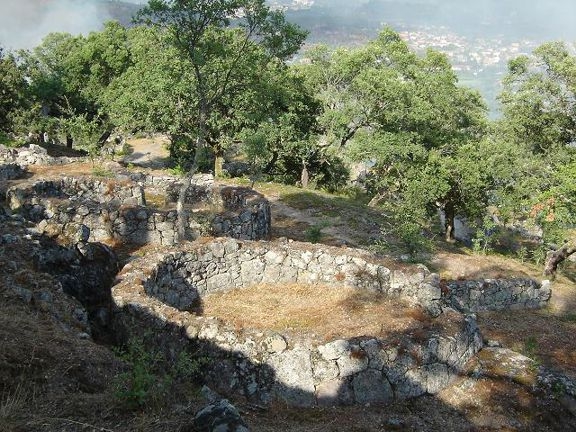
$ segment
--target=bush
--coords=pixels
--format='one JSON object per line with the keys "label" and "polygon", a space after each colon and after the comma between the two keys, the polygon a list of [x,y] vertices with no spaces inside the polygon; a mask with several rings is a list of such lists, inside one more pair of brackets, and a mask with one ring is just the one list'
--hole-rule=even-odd
{"label": "bush", "polygon": [[204,357],[198,358],[183,350],[179,353],[175,361],[168,361],[157,348],[152,348],[146,344],[144,338],[135,337],[130,339],[124,347],[115,350],[116,354],[127,365],[127,370],[117,375],[114,381],[115,396],[120,405],[128,409],[136,409],[151,405],[161,405],[173,391],[174,384],[182,380],[190,381],[199,378],[202,367],[208,363],[208,359]]}
{"label": "bush", "polygon": [[481,224],[476,231],[475,236],[472,240],[473,248],[474,253],[485,255],[493,251],[495,245],[498,239],[499,229],[491,216],[485,216]]}
{"label": "bush", "polygon": [[131,409],[143,406],[162,390],[161,386],[155,388],[155,384],[159,380],[154,371],[156,366],[160,359],[159,352],[148,351],[144,345],[143,340],[139,339],[131,339],[123,350],[116,350],[117,356],[127,364],[129,370],[118,375],[115,380],[115,395],[118,400],[127,407]]}
{"label": "bush", "polygon": [[317,243],[321,240],[323,236],[322,229],[326,228],[328,226],[328,222],[325,221],[318,224],[310,226],[305,232],[305,237],[307,242],[313,243]]}

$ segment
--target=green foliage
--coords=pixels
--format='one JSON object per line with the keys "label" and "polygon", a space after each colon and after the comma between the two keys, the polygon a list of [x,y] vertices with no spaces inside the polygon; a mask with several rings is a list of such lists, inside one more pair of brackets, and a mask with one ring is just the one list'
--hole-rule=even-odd
{"label": "green foliage", "polygon": [[[486,109],[477,92],[458,86],[456,77],[445,55],[429,50],[422,58],[411,51],[406,43],[392,29],[385,29],[375,40],[358,49],[329,51],[322,47],[310,52],[310,65],[301,67],[310,87],[315,89],[323,107],[319,122],[328,144],[340,152],[344,151],[352,160],[372,164],[371,175],[367,183],[368,189],[377,202],[392,202],[403,207],[412,208],[421,207],[432,215],[439,207],[454,215],[474,216],[485,207],[488,198],[485,192],[490,179],[477,169],[478,160],[469,155],[483,156],[478,147],[486,125]],[[416,238],[417,224],[406,227],[406,238]]]}
{"label": "green foliage", "polygon": [[417,261],[419,256],[431,252],[434,246],[430,228],[425,217],[425,213],[421,207],[415,208],[405,207],[397,207],[390,205],[387,212],[393,216],[388,229],[382,231],[382,239],[376,241],[372,247],[376,252],[383,253],[392,251],[407,254],[412,261]]}
{"label": "green foliage", "polygon": [[110,170],[101,166],[98,165],[94,165],[92,169],[92,174],[97,177],[106,178],[110,178],[114,177],[114,173]]}
{"label": "green foliage", "polygon": [[559,148],[576,140],[576,119],[574,112],[576,101],[576,57],[571,55],[567,46],[560,42],[550,42],[538,47],[531,56],[521,56],[509,62],[508,73],[503,82],[504,88],[499,98],[503,106],[504,120],[501,125],[507,137],[520,145],[527,146],[533,153],[546,153]]}
{"label": "green foliage", "polygon": [[311,226],[305,231],[305,237],[307,242],[314,243],[319,243],[323,236],[322,230],[330,224],[326,221],[322,222]]}
{"label": "green foliage", "polygon": [[59,122],[59,127],[67,133],[75,137],[75,140],[77,147],[87,151],[92,160],[100,154],[101,145],[99,143],[99,138],[102,134],[102,130],[99,123],[96,119],[89,120],[87,115],[70,115],[68,118],[62,118]]}
{"label": "green foliage", "polygon": [[544,245],[540,245],[532,251],[532,260],[535,264],[539,266],[544,264],[548,250],[548,248]]}
{"label": "green foliage", "polygon": [[11,136],[5,133],[0,131],[0,145],[3,145],[9,147],[19,147],[25,144],[22,140],[15,139]]}
{"label": "green foliage", "polygon": [[397,220],[394,233],[401,242],[402,246],[412,259],[414,259],[420,254],[430,252],[432,249],[432,242],[424,233],[424,227],[415,221],[411,220],[405,220],[403,221]]}
{"label": "green foliage", "polygon": [[0,132],[10,132],[13,130],[15,118],[21,115],[21,110],[27,110],[29,105],[28,96],[29,87],[24,74],[17,62],[17,58],[12,54],[6,55],[0,46]]}
{"label": "green foliage", "polygon": [[108,23],[101,32],[93,32],[86,37],[60,33],[49,34],[40,45],[29,51],[20,51],[20,61],[29,85],[30,108],[27,113],[20,115],[17,122],[21,133],[48,131],[52,137],[56,137],[70,145],[74,142],[94,153],[94,145],[104,133],[113,129],[109,113],[105,108],[104,103],[110,84],[128,68],[130,61],[126,39],[126,30],[117,23]]}
{"label": "green foliage", "polygon": [[[193,170],[197,169],[201,153],[191,149],[209,147],[214,156],[214,171],[216,176],[220,175],[224,152],[245,128],[252,128],[270,115],[268,102],[261,100],[269,96],[266,90],[270,70],[281,70],[285,61],[299,49],[306,35],[295,26],[286,22],[281,12],[270,10],[263,0],[225,0],[214,2],[204,0],[177,2],[153,0],[139,14],[139,21],[157,29],[158,41],[168,49],[140,52],[142,56],[154,57],[153,61],[137,62],[138,72],[132,73],[127,84],[136,90],[137,99],[158,99],[157,109],[145,114],[157,128],[173,135],[189,137],[187,148],[174,148],[185,153]],[[157,54],[161,55],[160,62],[171,67],[155,66]],[[144,108],[151,107],[146,102]]]}
{"label": "green foliage", "polygon": [[528,357],[529,357],[535,361],[538,362],[538,342],[535,336],[529,336],[524,342],[523,353]]}
{"label": "green foliage", "polygon": [[498,226],[491,215],[486,215],[477,229],[474,238],[472,239],[473,249],[474,253],[485,255],[493,251],[498,230]]}
{"label": "green foliage", "polygon": [[520,246],[516,252],[517,258],[523,263],[524,263],[528,260],[529,256],[529,251],[527,247],[524,246]]}
{"label": "green foliage", "polygon": [[184,350],[180,351],[175,361],[169,362],[160,351],[146,343],[147,336],[142,338],[136,337],[131,338],[123,348],[114,350],[119,358],[126,363],[127,370],[117,375],[114,381],[115,395],[119,403],[129,409],[141,408],[152,404],[161,405],[163,401],[169,397],[171,390],[176,382],[198,379],[201,371],[208,361],[206,357],[194,357]]}
{"label": "green foliage", "polygon": [[131,409],[143,406],[150,402],[152,398],[157,397],[163,390],[162,382],[158,378],[155,371],[158,363],[160,362],[161,356],[159,352],[149,351],[142,340],[136,339],[131,339],[124,350],[117,350],[117,354],[128,366],[129,370],[118,375],[115,381],[115,394],[117,399]]}
{"label": "green foliage", "polygon": [[185,168],[178,164],[178,165],[168,169],[168,172],[172,175],[176,176],[183,177],[185,176],[187,171]]}
{"label": "green foliage", "polygon": [[178,355],[175,364],[171,373],[173,379],[195,380],[199,378],[202,370],[209,362],[208,357],[194,357],[185,351],[181,351]]}
{"label": "green foliage", "polygon": [[[563,43],[553,42],[544,44],[536,49],[532,56],[522,56],[510,61],[508,73],[504,80],[504,88],[500,98],[503,105],[504,118],[497,126],[495,133],[500,141],[512,143],[517,148],[513,160],[517,176],[510,177],[510,181],[501,191],[500,207],[503,212],[507,212],[510,220],[524,220],[542,230],[544,243],[560,244],[572,237],[576,219],[575,195],[573,185],[576,180],[576,152],[572,146],[576,139],[576,58]],[[543,263],[545,252],[537,252],[532,259],[538,263]]]}

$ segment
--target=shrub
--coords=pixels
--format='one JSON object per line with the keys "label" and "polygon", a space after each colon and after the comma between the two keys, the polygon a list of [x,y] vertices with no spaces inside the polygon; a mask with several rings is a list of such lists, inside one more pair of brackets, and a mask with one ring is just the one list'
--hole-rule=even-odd
{"label": "shrub", "polygon": [[307,242],[314,243],[318,243],[322,239],[323,235],[322,230],[328,226],[328,222],[326,221],[321,222],[321,223],[310,226],[305,232],[305,237]]}
{"label": "shrub", "polygon": [[159,353],[154,351],[148,351],[144,345],[143,340],[134,338],[129,340],[125,348],[116,350],[117,355],[126,363],[129,369],[125,372],[120,373],[116,378],[115,383],[115,395],[118,400],[129,408],[134,408],[143,406],[152,398],[154,390],[158,391],[158,388],[154,389],[154,386],[157,381],[157,377],[154,372],[156,364],[160,359]]}
{"label": "shrub", "polygon": [[195,357],[184,350],[179,353],[175,361],[168,361],[157,348],[152,348],[146,344],[144,338],[132,337],[124,347],[114,350],[120,359],[126,363],[127,370],[117,375],[114,381],[115,396],[119,404],[129,409],[141,408],[151,404],[160,405],[166,400],[176,382],[180,380],[189,380],[199,378],[202,367],[208,363],[208,359],[204,357]]}

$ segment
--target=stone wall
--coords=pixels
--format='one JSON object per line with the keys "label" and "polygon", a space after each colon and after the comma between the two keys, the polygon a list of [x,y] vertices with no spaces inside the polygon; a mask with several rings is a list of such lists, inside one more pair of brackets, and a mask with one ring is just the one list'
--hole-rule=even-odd
{"label": "stone wall", "polygon": [[[27,219],[39,224],[40,229],[63,234],[77,231],[81,224],[90,228],[92,241],[102,241],[113,238],[129,243],[146,244],[174,245],[177,241],[177,212],[173,209],[154,209],[146,206],[146,194],[147,182],[135,182],[129,179],[120,181],[109,179],[102,180],[83,177],[29,182],[13,186],[6,193],[7,202],[11,209],[19,212]],[[271,220],[269,203],[260,195],[246,188],[220,187],[206,185],[203,177],[189,188],[188,203],[196,198],[196,207],[206,207],[207,210],[199,211],[192,206],[185,211],[185,225],[190,239],[203,235],[229,236],[244,239],[260,239],[269,237]],[[151,183],[161,193],[163,187],[177,189],[178,180],[171,177],[170,181]],[[214,195],[222,202],[220,212]]]}
{"label": "stone wall", "polygon": [[15,163],[7,163],[3,164],[0,164],[0,181],[5,180],[11,180],[21,178],[26,174],[26,170],[19,165]]}
{"label": "stone wall", "polygon": [[[230,237],[245,240],[267,239],[270,235],[271,219],[270,204],[262,195],[252,189],[245,187],[236,187],[217,185],[211,175],[200,174],[194,176],[186,194],[185,203],[189,205],[197,205],[201,203],[207,203],[213,207],[223,209],[210,221],[211,235]],[[176,203],[182,186],[183,179],[171,176],[158,176],[142,174],[134,174],[133,179],[143,184],[146,190],[156,194],[165,196],[167,203]]]}
{"label": "stone wall", "polygon": [[380,292],[389,297],[400,298],[424,307],[433,313],[439,313],[441,308],[441,293],[438,276],[429,272],[424,266],[386,266],[365,251],[313,245],[307,243],[289,242],[241,242],[230,239],[221,239],[202,246],[169,253],[160,258],[153,271],[154,277],[147,280],[145,287],[147,293],[178,309],[185,310],[190,308],[203,296],[212,292],[240,288],[258,284],[319,283],[335,286],[346,286]]}
{"label": "stone wall", "polygon": [[50,156],[45,148],[35,144],[31,144],[26,147],[10,148],[0,144],[0,162],[9,163],[15,163],[22,166],[37,164],[48,165],[56,165],[67,164],[72,162],[76,162],[80,159],[77,157],[73,158],[67,157],[54,157]]}
{"label": "stone wall", "polygon": [[431,291],[439,296],[439,290],[430,274],[422,267],[389,268],[364,252],[350,249],[326,248],[294,243],[284,244],[238,241],[221,239],[205,245],[191,245],[181,251],[147,256],[131,262],[119,275],[119,282],[112,290],[118,316],[129,316],[160,333],[172,328],[179,334],[183,334],[212,360],[204,377],[216,390],[228,394],[240,394],[255,402],[262,403],[278,400],[296,406],[384,403],[437,392],[450,383],[468,360],[481,348],[482,342],[474,316],[465,316],[453,311],[446,311],[419,328],[396,333],[386,338],[364,335],[353,338],[319,342],[304,334],[289,336],[262,329],[238,329],[216,318],[196,315],[185,310],[207,293],[221,290],[234,289],[257,283],[325,283],[380,291],[395,297],[406,297],[416,304],[420,300],[429,307]]}
{"label": "stone wall", "polygon": [[476,312],[493,310],[537,308],[545,307],[551,296],[551,289],[549,281],[539,283],[533,279],[519,278],[509,279],[490,279],[455,281],[448,281],[443,284],[443,297],[448,305],[460,311],[469,312]]}

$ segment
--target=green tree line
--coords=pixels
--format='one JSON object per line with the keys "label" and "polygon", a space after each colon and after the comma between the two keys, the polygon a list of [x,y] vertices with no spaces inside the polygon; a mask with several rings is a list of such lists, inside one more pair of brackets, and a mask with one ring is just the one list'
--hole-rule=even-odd
{"label": "green tree line", "polygon": [[84,36],[56,33],[48,35],[37,48],[15,52],[0,51],[0,132],[5,140],[42,139],[45,132],[66,146],[84,148],[96,155],[107,138],[115,131],[161,133],[169,137],[172,160],[185,171],[210,170],[217,176],[223,175],[223,162],[233,152],[251,165],[253,171],[272,179],[336,190],[344,188],[350,180],[350,168],[360,164],[369,167],[362,184],[374,205],[392,209],[407,236],[417,233],[441,210],[445,216],[444,236],[452,242],[456,215],[487,230],[486,216],[501,223],[530,223],[542,231],[545,241],[559,248],[573,244],[576,166],[576,58],[562,42],[545,43],[529,55],[511,60],[500,97],[503,115],[498,121],[488,121],[486,105],[478,92],[460,85],[447,56],[432,50],[420,55],[411,50],[395,31],[387,28],[368,44],[352,49],[317,46],[302,51],[307,32],[286,21],[282,12],[269,9],[264,0],[151,0],[136,18],[136,25],[128,28],[111,21],[100,31]]}

